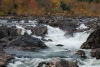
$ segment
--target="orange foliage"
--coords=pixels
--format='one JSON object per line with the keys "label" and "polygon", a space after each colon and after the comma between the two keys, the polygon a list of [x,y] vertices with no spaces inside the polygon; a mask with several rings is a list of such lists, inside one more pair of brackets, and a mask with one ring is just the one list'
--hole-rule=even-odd
{"label": "orange foliage", "polygon": [[[47,15],[55,15],[62,14],[66,15],[67,14],[69,16],[73,16],[71,15],[76,16],[100,16],[100,3],[96,3],[96,2],[89,3],[88,1],[86,2],[80,2],[82,1],[77,2],[76,0],[2,0],[0,4],[0,15],[6,15],[10,14],[14,13],[12,14],[17,14],[19,16],[28,16],[33,15],[31,16],[38,15],[42,15],[40,16]],[[64,4],[61,6],[62,1]],[[66,10],[63,10],[64,9]]]}

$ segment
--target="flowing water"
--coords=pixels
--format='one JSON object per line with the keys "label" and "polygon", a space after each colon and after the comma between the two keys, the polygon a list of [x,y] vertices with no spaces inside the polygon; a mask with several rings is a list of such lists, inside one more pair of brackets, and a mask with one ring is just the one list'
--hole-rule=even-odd
{"label": "flowing water", "polygon": [[[60,30],[62,29],[52,27],[48,25],[46,25],[48,29],[48,33],[46,34],[45,39],[51,39],[52,41],[45,42],[44,40],[45,44],[50,48],[40,50],[40,51],[33,52],[21,51],[10,49],[6,49],[5,51],[9,52],[7,53],[15,54],[20,57],[15,57],[15,59],[10,62],[7,66],[8,67],[37,67],[37,65],[41,62],[48,62],[55,59],[63,59],[61,58],[75,62],[80,66],[78,67],[100,67],[100,60],[96,60],[95,58],[90,57],[90,50],[85,50],[84,48],[84,50],[86,53],[87,59],[83,59],[81,58],[77,55],[74,54],[78,51],[76,50],[79,50],[81,45],[82,45],[83,42],[85,42],[90,33],[87,33],[87,31],[82,32],[74,33],[74,36],[69,38],[70,37],[64,36],[65,32],[66,31]],[[24,32],[27,31],[29,35],[30,34],[31,34],[31,31],[29,30],[25,30],[22,26],[18,25],[16,25],[16,27],[21,29],[23,30],[22,32],[22,36]],[[32,36],[40,39],[43,37],[37,37],[39,36],[32,35]],[[85,28],[86,28],[83,24],[79,26],[82,28],[82,27]],[[63,45],[65,46],[55,46],[59,44]],[[45,67],[45,66],[46,65],[42,66]]]}

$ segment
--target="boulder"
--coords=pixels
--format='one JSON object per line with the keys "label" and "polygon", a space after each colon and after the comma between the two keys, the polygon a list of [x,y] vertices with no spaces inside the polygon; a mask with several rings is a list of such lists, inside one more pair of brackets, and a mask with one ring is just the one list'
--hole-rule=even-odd
{"label": "boulder", "polygon": [[0,46],[4,48],[5,48],[10,41],[9,40],[7,37],[3,37],[5,38],[0,39]]}
{"label": "boulder", "polygon": [[58,23],[58,27],[63,30],[66,31],[72,31],[73,32],[75,28],[79,26],[79,22],[74,20],[68,20],[64,19],[66,20],[59,20]]}
{"label": "boulder", "polygon": [[7,26],[0,26],[0,39],[4,37],[8,36],[8,30]]}
{"label": "boulder", "polygon": [[7,47],[11,47],[17,49],[26,50],[30,50],[30,51],[38,49],[46,48],[47,47],[40,39],[33,37],[29,35],[23,35],[19,36],[11,41],[8,45]]}
{"label": "boulder", "polygon": [[67,61],[63,59],[59,60],[55,60],[51,61],[48,65],[45,66],[47,67],[79,67],[76,63],[71,61]]}
{"label": "boulder", "polygon": [[83,58],[86,58],[86,55],[84,51],[83,50],[79,50],[75,53],[78,55]]}
{"label": "boulder", "polygon": [[7,53],[0,47],[0,67],[6,67],[6,63],[10,60],[14,58],[9,54]]}
{"label": "boulder", "polygon": [[32,34],[34,34],[38,36],[44,36],[47,32],[47,27],[45,26],[38,26],[34,27],[32,26],[28,26],[24,29],[31,30],[32,32]]}
{"label": "boulder", "polygon": [[86,42],[84,42],[82,46],[79,48],[86,49],[91,49],[100,48],[100,28],[97,29],[91,33],[89,37],[87,38]]}
{"label": "boulder", "polygon": [[16,27],[10,27],[4,26],[0,26],[0,39],[8,36],[17,36],[21,35],[21,29],[17,29]]}
{"label": "boulder", "polygon": [[37,67],[43,67],[43,65],[47,65],[49,63],[44,62],[40,62],[42,63],[39,63]]}
{"label": "boulder", "polygon": [[92,57],[95,57],[96,59],[100,59],[100,48],[96,48],[98,49],[92,49],[91,53],[90,51]]}
{"label": "boulder", "polygon": [[22,30],[21,29],[17,29],[17,28],[13,26],[9,28],[8,29],[8,35],[11,36],[17,36],[21,35]]}

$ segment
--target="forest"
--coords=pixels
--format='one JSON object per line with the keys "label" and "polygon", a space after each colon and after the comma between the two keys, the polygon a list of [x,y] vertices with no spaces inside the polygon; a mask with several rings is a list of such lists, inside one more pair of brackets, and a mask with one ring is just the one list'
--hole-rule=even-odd
{"label": "forest", "polygon": [[38,16],[53,15],[61,15],[76,16],[98,16],[96,17],[100,16],[100,0],[0,0],[0,16],[9,16],[9,15],[13,16],[11,15],[16,16]]}

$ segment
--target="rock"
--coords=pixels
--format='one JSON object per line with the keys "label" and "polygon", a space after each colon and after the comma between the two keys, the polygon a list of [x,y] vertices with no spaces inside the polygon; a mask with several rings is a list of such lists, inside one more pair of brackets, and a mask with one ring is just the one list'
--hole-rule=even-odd
{"label": "rock", "polygon": [[92,49],[91,53],[90,51],[92,57],[95,57],[96,59],[100,59],[100,48],[96,48],[98,49]]}
{"label": "rock", "polygon": [[34,30],[34,27],[32,26],[26,26],[25,29],[30,30]]}
{"label": "rock", "polygon": [[35,27],[35,33],[34,31],[35,35],[40,36],[42,36],[46,34],[47,32],[47,27],[45,26],[39,26]]}
{"label": "rock", "polygon": [[9,54],[5,52],[4,51],[0,46],[0,67],[6,67],[6,63],[10,60],[14,58]]}
{"label": "rock", "polygon": [[69,31],[70,32],[67,32],[63,35],[68,38],[73,37],[73,32]]}
{"label": "rock", "polygon": [[39,63],[37,67],[43,67],[43,65],[47,65],[47,63],[46,62],[43,62]]}
{"label": "rock", "polygon": [[7,37],[3,37],[5,38],[0,39],[0,46],[4,48],[5,48],[10,41],[9,40]]}
{"label": "rock", "polygon": [[54,42],[50,39],[41,38],[43,39],[40,40],[48,42],[49,41],[50,42]]}
{"label": "rock", "polygon": [[78,50],[76,54],[83,58],[86,58],[86,55],[84,51],[82,50]]}
{"label": "rock", "polygon": [[65,46],[61,44],[57,44],[59,45],[55,45],[58,46]]}
{"label": "rock", "polygon": [[63,59],[59,60],[58,61],[56,60],[51,61],[48,65],[45,66],[48,67],[79,67],[75,62],[67,61]]}
{"label": "rock", "polygon": [[8,36],[8,30],[7,26],[0,26],[0,39],[4,37]]}
{"label": "rock", "polygon": [[17,36],[21,35],[21,29],[17,29],[16,27],[10,27],[4,26],[0,26],[0,39],[4,37],[11,36]]}
{"label": "rock", "polygon": [[21,31],[23,30],[19,29],[15,28],[17,27],[11,27],[9,28],[8,29],[8,35],[11,36],[17,36],[21,35]]}
{"label": "rock", "polygon": [[89,37],[87,38],[86,42],[84,42],[82,46],[79,48],[86,49],[91,49],[100,48],[100,28],[97,29],[91,33]]}
{"label": "rock", "polygon": [[37,36],[44,36],[47,32],[47,27],[45,26],[38,26],[34,27],[32,26],[28,26],[24,29],[31,30],[33,35],[34,34]]}
{"label": "rock", "polygon": [[27,50],[31,50],[32,51],[33,50],[45,48],[47,47],[40,39],[33,37],[32,37],[29,35],[20,35],[22,36],[18,36],[15,40],[14,38],[9,44],[8,47],[12,47],[16,49]]}
{"label": "rock", "polygon": [[68,20],[64,19],[66,20],[59,20],[58,23],[58,27],[63,30],[66,31],[72,31],[72,33],[77,26],[78,28],[79,22],[78,21],[72,20]]}

